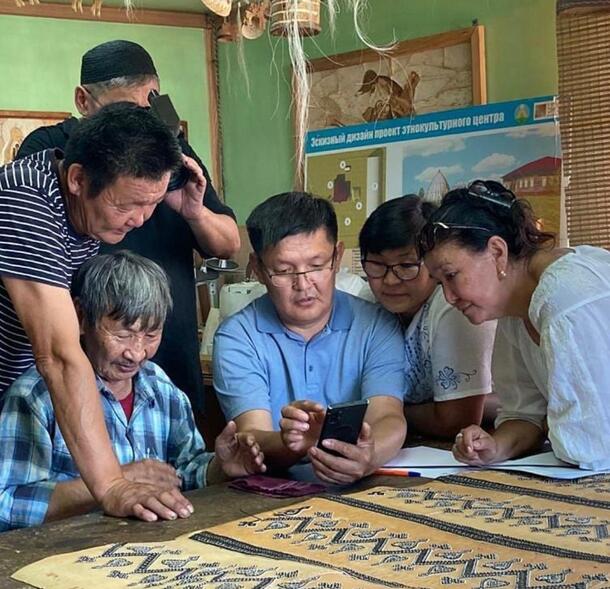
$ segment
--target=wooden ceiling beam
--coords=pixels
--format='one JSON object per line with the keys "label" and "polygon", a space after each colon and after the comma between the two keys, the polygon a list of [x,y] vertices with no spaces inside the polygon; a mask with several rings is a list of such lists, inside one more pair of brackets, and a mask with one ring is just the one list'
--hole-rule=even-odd
{"label": "wooden ceiling beam", "polygon": [[101,16],[94,16],[91,12],[89,6],[84,6],[82,13],[73,11],[70,5],[43,0],[40,4],[21,7],[16,6],[15,0],[0,0],[0,15],[11,15],[76,20],[130,24],[162,25],[167,26],[195,28],[203,29],[208,26],[207,16],[201,13],[143,9],[135,8],[128,17],[126,10],[122,8],[103,6]]}

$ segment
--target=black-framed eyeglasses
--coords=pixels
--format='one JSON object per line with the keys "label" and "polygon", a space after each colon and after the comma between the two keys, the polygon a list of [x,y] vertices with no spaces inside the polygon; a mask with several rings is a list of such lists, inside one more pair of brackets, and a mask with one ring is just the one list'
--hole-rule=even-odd
{"label": "black-framed eyeglasses", "polygon": [[324,281],[331,274],[334,269],[337,251],[335,246],[331,259],[325,264],[315,268],[306,271],[296,272],[290,272],[272,273],[262,264],[263,268],[274,286],[280,288],[285,288],[293,286],[297,281],[299,276],[303,276],[309,283],[313,284]]}
{"label": "black-framed eyeglasses", "polygon": [[97,105],[100,108],[104,106],[97,96],[90,90],[87,86],[83,85],[82,88],[85,92]]}
{"label": "black-framed eyeglasses", "polygon": [[402,281],[408,281],[416,279],[419,274],[423,262],[421,260],[417,262],[406,262],[389,265],[378,261],[370,260],[363,256],[361,263],[363,269],[368,278],[373,279],[384,279],[391,270],[395,277]]}
{"label": "black-framed eyeglasses", "polygon": [[480,198],[497,205],[510,209],[513,205],[517,198],[514,193],[498,182],[492,181],[475,180],[468,186],[467,190],[469,195]]}
{"label": "black-framed eyeglasses", "polygon": [[423,228],[420,234],[419,245],[419,252],[421,256],[433,249],[436,244],[444,241],[449,237],[452,232],[461,231],[482,231],[490,234],[493,232],[488,228],[476,225],[459,224],[436,221],[437,222],[428,222]]}

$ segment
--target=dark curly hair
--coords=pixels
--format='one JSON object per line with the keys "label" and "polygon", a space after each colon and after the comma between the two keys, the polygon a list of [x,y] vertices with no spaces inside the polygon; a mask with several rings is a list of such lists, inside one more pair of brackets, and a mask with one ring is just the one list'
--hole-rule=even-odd
{"label": "dark curly hair", "polygon": [[80,120],[77,128],[71,135],[65,148],[63,165],[66,170],[74,163],[82,165],[89,182],[89,196],[95,197],[120,176],[124,176],[159,181],[166,172],[174,171],[181,163],[181,150],[177,140],[167,126],[147,109],[128,102],[120,102],[105,106],[92,116]]}
{"label": "dark curly hair", "polygon": [[517,198],[514,193],[498,182],[492,181],[475,180],[468,187],[451,190],[444,197],[440,206],[431,216],[421,233],[418,246],[420,256],[423,256],[439,244],[451,240],[460,246],[476,251],[484,251],[490,236],[497,235],[507,243],[509,256],[515,259],[529,258],[543,247],[553,247],[555,243],[555,235],[541,230],[537,225],[535,216],[530,204],[525,200]]}
{"label": "dark curly hair", "polygon": [[420,232],[436,209],[436,205],[414,194],[409,194],[385,202],[375,209],[363,225],[359,235],[360,255],[364,258],[368,253],[379,254],[383,251],[415,246]]}

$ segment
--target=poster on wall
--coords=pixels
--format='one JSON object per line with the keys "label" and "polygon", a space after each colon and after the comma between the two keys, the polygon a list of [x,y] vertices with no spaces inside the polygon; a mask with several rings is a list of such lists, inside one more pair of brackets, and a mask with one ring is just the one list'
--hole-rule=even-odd
{"label": "poster on wall", "polygon": [[[347,127],[319,130],[308,133],[306,147],[306,187],[309,192],[330,199],[337,210],[340,237],[349,249],[357,248],[358,233],[368,214],[384,201],[407,194],[417,194],[438,204],[447,190],[465,185],[476,179],[492,179],[500,182],[530,202],[542,228],[559,234],[561,213],[561,157],[556,98],[550,96],[477,106],[408,118]],[[349,261],[358,259],[353,252],[348,252],[347,263],[355,271],[359,269]]]}

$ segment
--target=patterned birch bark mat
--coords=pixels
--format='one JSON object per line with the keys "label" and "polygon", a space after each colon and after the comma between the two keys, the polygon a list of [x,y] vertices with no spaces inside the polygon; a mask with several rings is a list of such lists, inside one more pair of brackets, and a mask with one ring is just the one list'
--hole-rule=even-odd
{"label": "patterned birch bark mat", "polygon": [[117,544],[51,557],[21,569],[13,578],[46,589],[88,589],[94,588],[165,589],[302,589],[435,588],[439,587],[529,589],[610,589],[610,476],[602,475],[566,485],[519,475],[488,471],[436,480],[424,485],[405,488],[379,487],[347,495],[330,495],[308,499],[291,506],[247,517],[180,537],[169,543]]}

